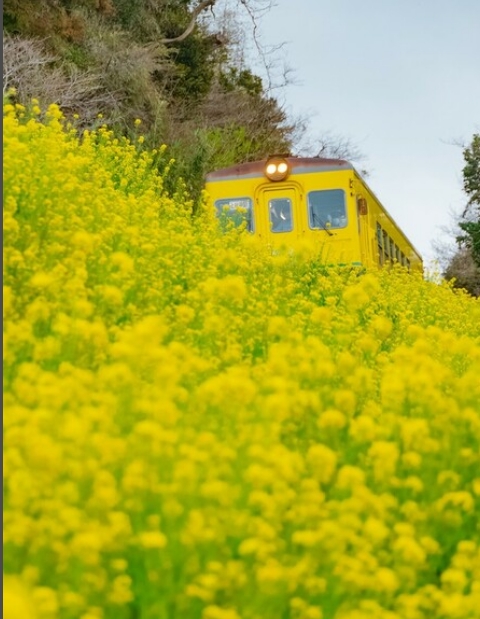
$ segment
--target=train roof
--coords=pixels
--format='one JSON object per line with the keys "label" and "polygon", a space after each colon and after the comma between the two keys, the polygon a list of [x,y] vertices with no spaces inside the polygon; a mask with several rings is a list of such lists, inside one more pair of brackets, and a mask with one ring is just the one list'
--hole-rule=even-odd
{"label": "train roof", "polygon": [[[341,159],[314,157],[304,157],[282,156],[288,163],[291,173],[296,174],[317,172],[350,170],[354,169],[351,163],[345,160]],[[206,175],[206,182],[233,180],[241,178],[253,178],[264,175],[265,166],[272,157],[266,159],[238,164],[225,168],[213,171]]]}

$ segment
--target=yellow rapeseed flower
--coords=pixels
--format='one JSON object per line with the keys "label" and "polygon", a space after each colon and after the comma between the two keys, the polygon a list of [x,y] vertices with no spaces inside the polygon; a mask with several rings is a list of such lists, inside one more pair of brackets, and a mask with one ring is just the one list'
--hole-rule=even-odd
{"label": "yellow rapeseed flower", "polygon": [[476,515],[479,495],[480,390],[479,304],[476,300],[441,283],[434,283],[395,267],[377,271],[328,266],[314,247],[273,253],[244,231],[221,231],[208,202],[193,205],[182,180],[177,182],[164,144],[154,152],[140,146],[143,136],[128,140],[105,126],[79,133],[65,121],[59,106],[50,106],[44,114],[5,101],[4,114],[4,569],[21,589],[5,591],[18,615],[43,619],[117,619],[134,611],[140,616],[161,616],[167,608],[192,619],[318,619],[329,616],[339,619],[476,619],[480,605],[480,558]]}

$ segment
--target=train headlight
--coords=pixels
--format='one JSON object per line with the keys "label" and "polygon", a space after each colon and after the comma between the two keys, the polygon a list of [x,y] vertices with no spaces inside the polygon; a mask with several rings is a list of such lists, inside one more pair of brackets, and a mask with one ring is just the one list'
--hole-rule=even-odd
{"label": "train headlight", "polygon": [[266,175],[269,177],[275,175],[276,171],[277,173],[277,168],[276,164],[272,163],[271,163],[266,166]]}
{"label": "train headlight", "polygon": [[265,174],[269,180],[274,181],[282,181],[288,176],[289,170],[288,162],[282,158],[275,157],[269,160],[266,165],[265,170]]}

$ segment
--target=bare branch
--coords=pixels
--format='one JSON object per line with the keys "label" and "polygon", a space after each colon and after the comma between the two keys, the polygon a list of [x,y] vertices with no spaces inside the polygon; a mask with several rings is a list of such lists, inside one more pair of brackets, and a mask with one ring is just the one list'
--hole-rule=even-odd
{"label": "bare branch", "polygon": [[273,5],[272,1],[268,0],[265,5],[258,8],[254,11],[247,0],[238,0],[244,7],[249,16],[253,26],[252,38],[264,68],[267,81],[267,91],[270,92],[273,88],[273,83],[271,70],[273,65],[267,61],[267,55],[271,55],[272,51],[266,52],[265,47],[261,45],[258,36],[258,27],[257,16],[260,18],[269,11],[270,11]]}
{"label": "bare branch", "polygon": [[[95,69],[84,71],[46,52],[45,42],[39,39],[26,39],[16,36],[5,35],[3,42],[3,89],[4,95],[11,87],[17,90],[16,98],[20,103],[29,104],[32,98],[39,99],[41,108],[56,102],[66,115],[78,114],[81,118],[76,124],[83,127],[92,126],[98,122],[97,115],[101,113],[108,122],[125,122],[126,118],[142,117],[146,110],[155,110],[158,114],[164,109],[162,96],[151,83],[151,73],[166,66],[156,49],[127,42],[121,47],[117,45],[119,33],[97,32],[97,36],[89,38],[89,49],[93,56],[101,60]],[[141,98],[134,95],[141,91]]]}
{"label": "bare branch", "polygon": [[217,0],[203,0],[200,4],[195,7],[192,14],[192,18],[188,26],[184,32],[180,35],[178,37],[172,38],[161,39],[159,42],[163,44],[167,44],[176,42],[180,42],[186,39],[193,31],[195,27],[197,19],[200,13],[205,9],[209,7],[213,7]]}

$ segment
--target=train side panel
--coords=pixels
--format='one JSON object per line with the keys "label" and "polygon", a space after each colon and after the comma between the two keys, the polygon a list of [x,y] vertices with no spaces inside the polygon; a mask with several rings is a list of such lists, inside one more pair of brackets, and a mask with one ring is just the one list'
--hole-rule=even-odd
{"label": "train side panel", "polygon": [[368,261],[363,261],[370,266],[384,266],[395,262],[413,271],[424,271],[421,256],[362,178],[355,174],[355,187],[357,202],[357,208],[364,211],[365,226],[363,230],[364,238],[363,242],[368,248]]}

